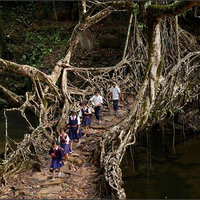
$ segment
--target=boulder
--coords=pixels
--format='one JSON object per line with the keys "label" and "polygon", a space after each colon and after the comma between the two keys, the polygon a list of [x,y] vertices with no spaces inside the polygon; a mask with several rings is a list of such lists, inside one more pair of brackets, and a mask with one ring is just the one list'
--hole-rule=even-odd
{"label": "boulder", "polygon": [[46,188],[42,188],[39,192],[41,194],[46,194],[44,193],[49,194],[56,194],[62,191],[62,186],[58,185],[59,186],[50,186]]}
{"label": "boulder", "polygon": [[81,167],[83,163],[83,161],[81,159],[77,158],[74,160],[74,164],[79,167]]}
{"label": "boulder", "polygon": [[[44,182],[41,186],[41,187],[45,187],[50,185],[58,185],[62,183],[64,181],[59,178],[56,178],[55,181],[51,181],[50,179]],[[52,186],[54,187],[56,186]]]}

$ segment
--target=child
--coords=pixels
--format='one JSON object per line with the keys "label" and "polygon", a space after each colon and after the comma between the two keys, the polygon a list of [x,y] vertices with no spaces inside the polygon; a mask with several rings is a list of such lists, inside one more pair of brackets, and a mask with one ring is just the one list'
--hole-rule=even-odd
{"label": "child", "polygon": [[49,155],[53,156],[52,157],[50,168],[53,168],[53,176],[51,180],[52,181],[56,180],[55,179],[55,170],[58,169],[58,177],[61,177],[61,172],[60,168],[64,165],[62,158],[63,158],[63,152],[64,150],[60,147],[59,147],[57,142],[55,141],[52,142],[52,147],[50,148]]}
{"label": "child", "polygon": [[121,96],[120,88],[116,85],[116,82],[112,82],[112,87],[110,89],[110,101],[111,99],[113,100],[113,104],[115,113],[115,115],[117,115],[118,107],[118,101],[120,100]]}
{"label": "child", "polygon": [[73,152],[73,141],[76,140],[78,141],[78,145],[75,147],[79,147],[81,143],[80,139],[82,136],[82,134],[80,130],[80,117],[76,115],[76,111],[74,110],[72,110],[70,116],[68,116],[66,130],[68,126],[69,130],[69,134],[68,134],[71,141],[70,144],[71,152]]}
{"label": "child", "polygon": [[65,158],[65,165],[68,159],[68,153],[72,153],[70,152],[72,151],[69,144],[70,140],[69,136],[65,132],[63,128],[61,128],[60,131],[60,140],[61,146],[64,150]]}
{"label": "child", "polygon": [[101,114],[101,106],[103,102],[102,96],[98,94],[100,93],[98,92],[100,91],[96,90],[93,97],[91,98],[90,99],[91,102],[94,102],[95,108],[95,116],[97,120],[97,124],[100,125],[101,123],[100,112]]}
{"label": "child", "polygon": [[90,118],[91,113],[90,109],[86,106],[87,103],[86,102],[82,102],[81,105],[83,108],[80,110],[79,115],[81,117],[83,117],[82,124],[85,128],[84,138],[85,136],[86,138],[88,131],[89,133],[89,127],[91,124],[91,116]]}

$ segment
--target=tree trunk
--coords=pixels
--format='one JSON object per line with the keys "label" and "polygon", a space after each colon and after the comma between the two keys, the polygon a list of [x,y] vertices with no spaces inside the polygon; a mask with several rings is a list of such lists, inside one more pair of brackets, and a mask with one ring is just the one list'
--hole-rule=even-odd
{"label": "tree trunk", "polygon": [[[101,147],[100,155],[101,167],[102,174],[106,175],[104,180],[103,178],[101,185],[103,186],[107,186],[106,182],[109,184],[111,193],[109,196],[104,196],[103,198],[125,199],[126,195],[124,190],[122,186],[123,185],[122,178],[122,174],[121,170],[119,166],[126,150],[128,146],[135,143],[136,139],[136,132],[141,131],[144,127],[148,119],[148,112],[151,112],[156,98],[158,88],[161,69],[162,65],[160,64],[161,60],[161,54],[160,31],[160,25],[159,21],[155,21],[149,28],[149,54],[149,61],[146,69],[145,76],[144,80],[137,95],[132,108],[128,116],[119,124],[111,129],[103,138],[100,145]],[[148,96],[144,95],[148,93]],[[106,188],[100,188],[104,190]]]}

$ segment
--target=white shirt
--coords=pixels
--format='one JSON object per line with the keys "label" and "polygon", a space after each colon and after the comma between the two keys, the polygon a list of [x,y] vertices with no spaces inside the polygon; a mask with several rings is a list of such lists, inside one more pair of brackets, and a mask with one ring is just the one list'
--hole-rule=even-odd
{"label": "white shirt", "polygon": [[118,100],[119,98],[120,88],[117,86],[113,87],[113,85],[110,89],[110,91],[112,94],[112,99],[114,100]]}
{"label": "white shirt", "polygon": [[[68,135],[65,133],[64,136],[65,140],[66,139],[65,143],[68,144],[69,144],[70,139]],[[62,133],[60,136],[60,141],[62,137]]]}
{"label": "white shirt", "polygon": [[[80,117],[75,115],[74,118],[75,120],[77,116],[78,125],[82,124],[80,122]],[[68,115],[67,124],[69,124],[69,118],[70,117],[72,121],[73,117],[71,114],[70,116],[69,116]]]}
{"label": "white shirt", "polygon": [[96,96],[95,94],[94,96],[89,99],[94,102],[95,106],[96,105],[101,103],[102,105],[103,101],[102,96],[100,95]]}
{"label": "white shirt", "polygon": [[[86,111],[87,109],[88,108],[88,113],[92,114],[91,113],[91,111],[88,107],[87,107],[83,108],[84,111]],[[82,117],[83,115],[82,110],[82,108],[79,113],[79,116]]]}

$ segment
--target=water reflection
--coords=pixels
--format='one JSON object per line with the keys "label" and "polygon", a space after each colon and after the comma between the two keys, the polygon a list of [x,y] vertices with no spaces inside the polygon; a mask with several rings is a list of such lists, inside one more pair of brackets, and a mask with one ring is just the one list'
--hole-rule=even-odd
{"label": "water reflection", "polygon": [[[7,127],[9,137],[14,140],[19,141],[22,139],[23,139],[24,134],[27,132],[27,124],[25,120],[18,111],[10,111],[12,112],[7,112],[8,128]],[[0,152],[1,156],[3,151],[4,153],[5,141],[5,120],[4,115],[2,110],[0,110]]]}
{"label": "water reflection", "polygon": [[[172,146],[172,135],[165,136],[164,141],[161,133],[156,132],[151,139],[147,146],[145,139],[139,142],[142,142],[132,149],[134,157],[134,164],[135,172],[133,169],[133,163],[131,158],[130,149],[128,149],[122,163],[123,176],[124,186],[128,199],[200,199],[200,192],[199,188],[200,182],[200,139],[199,135],[197,135],[184,141],[176,143],[174,147],[177,153],[175,153]],[[177,135],[176,141],[178,141],[178,137],[181,135]]]}

